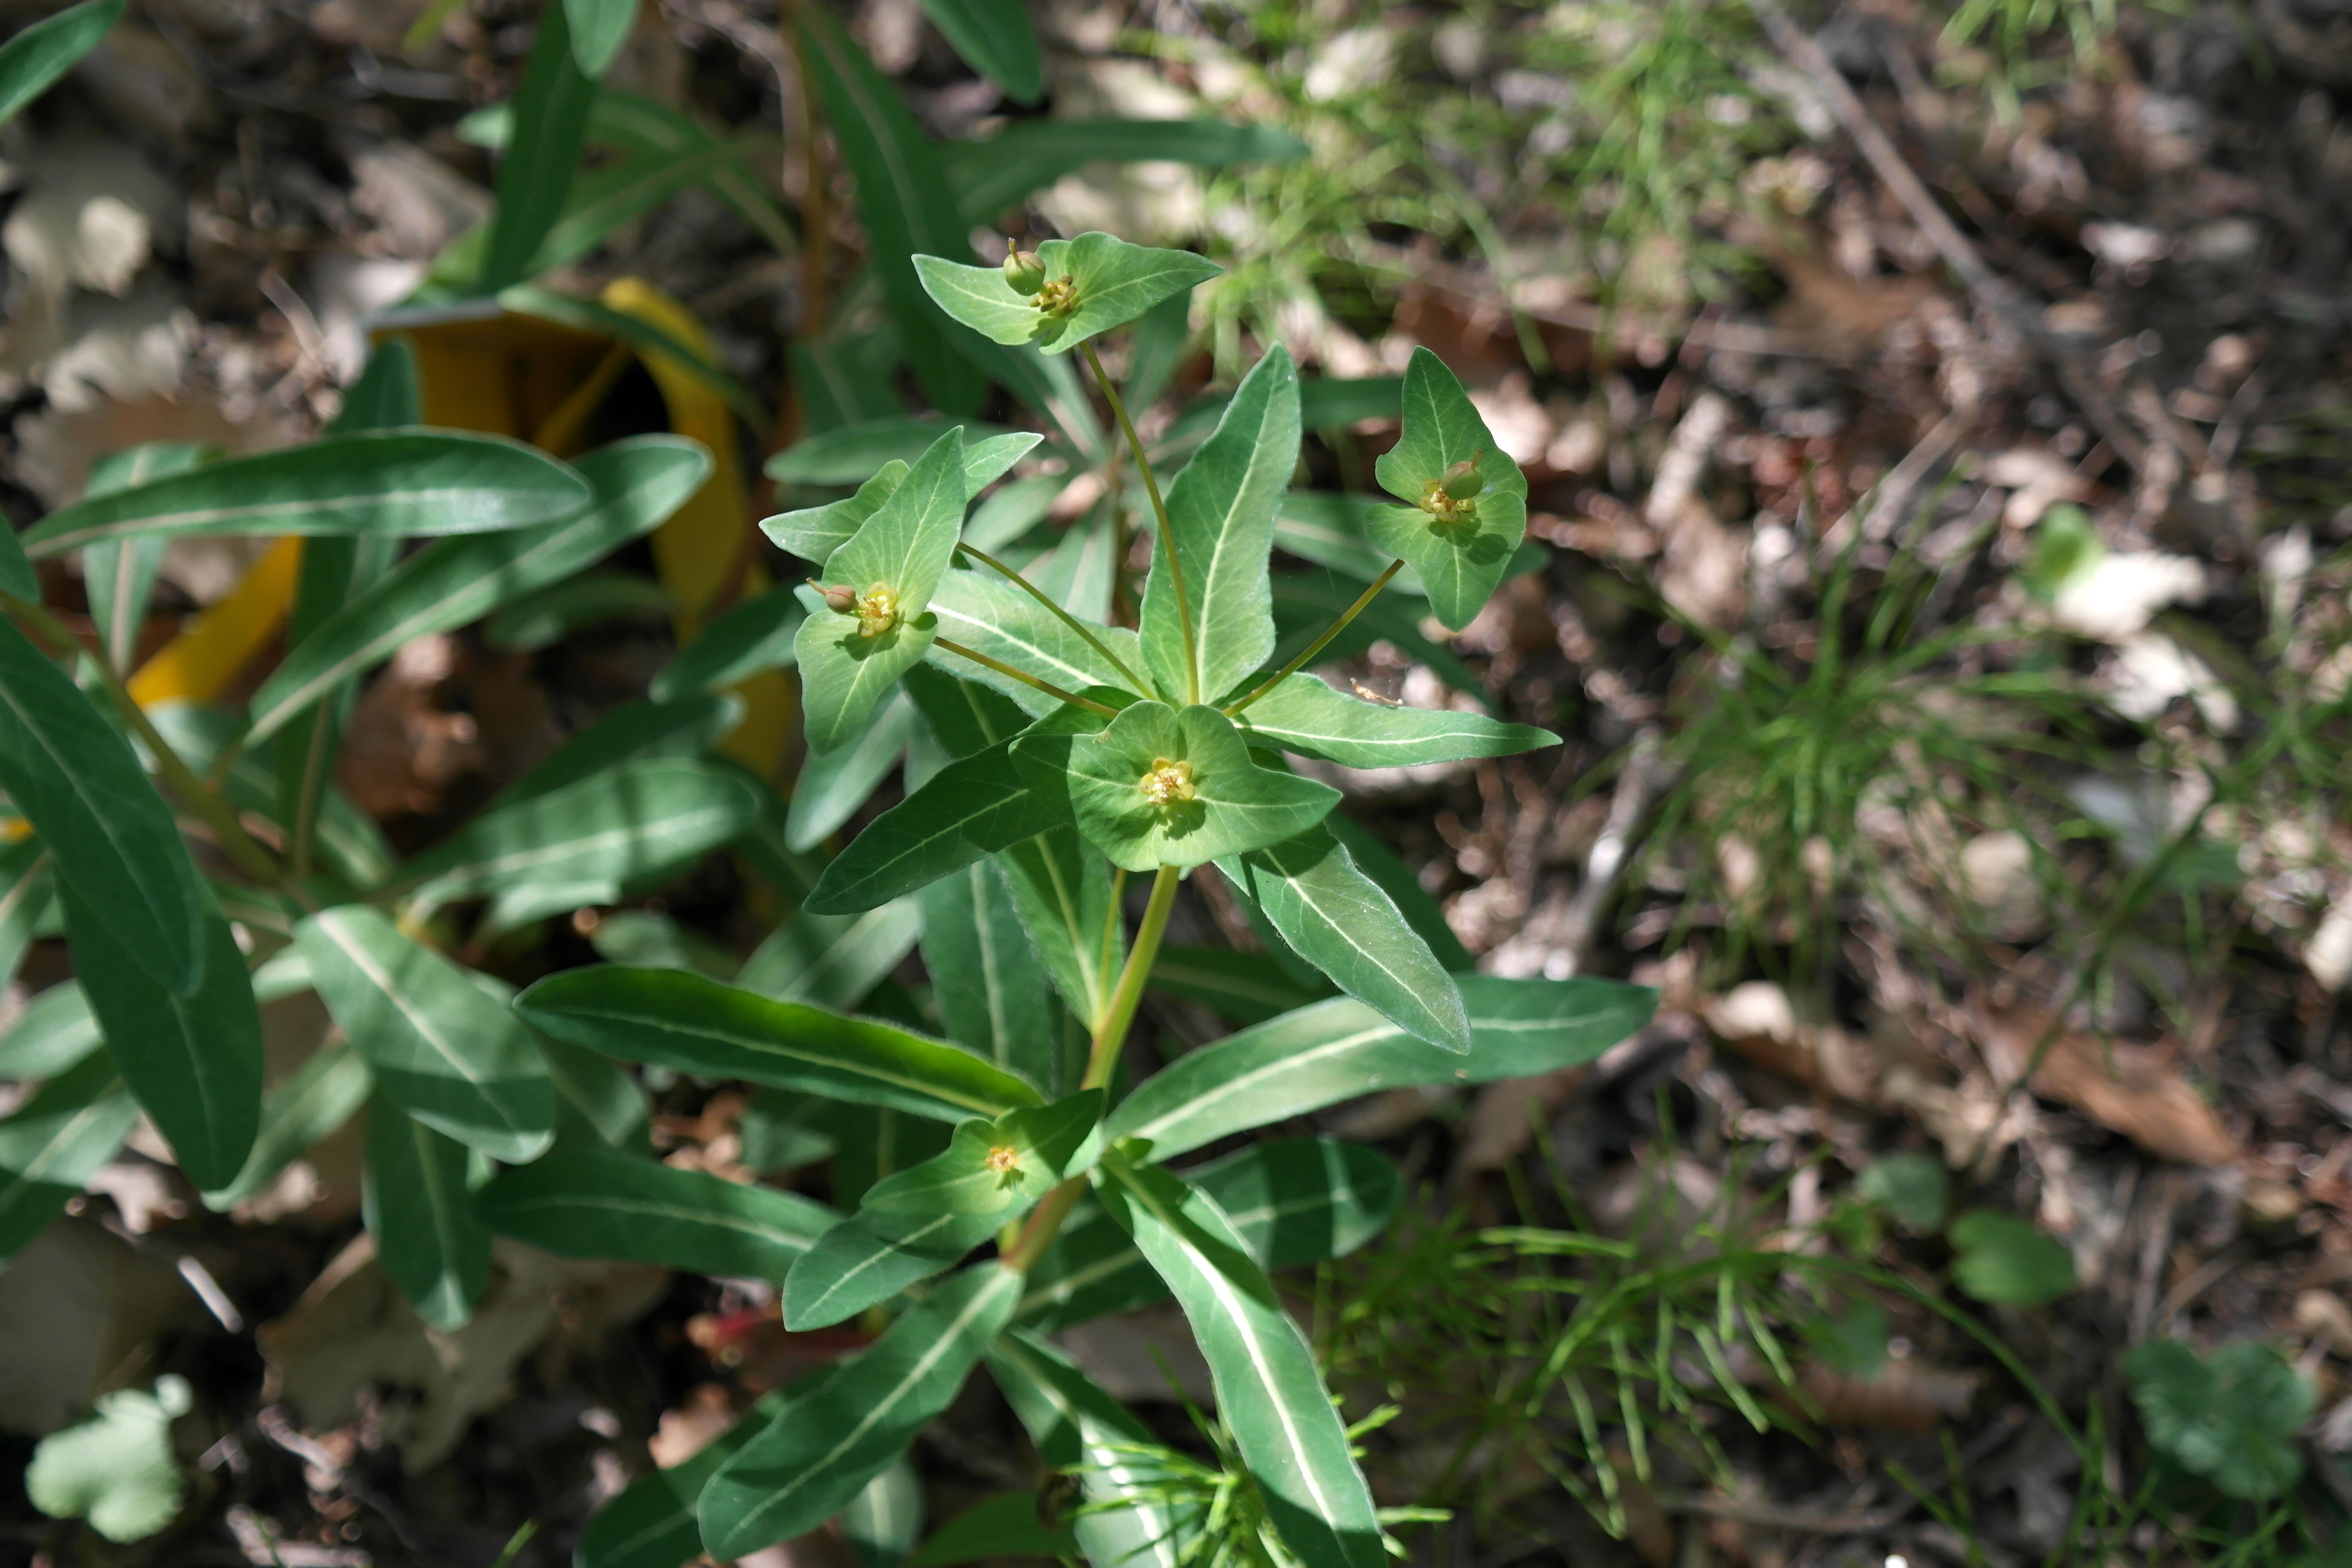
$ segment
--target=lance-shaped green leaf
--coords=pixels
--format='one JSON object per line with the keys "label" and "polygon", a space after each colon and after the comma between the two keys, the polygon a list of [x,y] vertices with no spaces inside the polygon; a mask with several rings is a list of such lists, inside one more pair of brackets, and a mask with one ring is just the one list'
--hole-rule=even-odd
{"label": "lance-shaped green leaf", "polygon": [[892,1108],[949,1122],[1040,1102],[1039,1093],[1023,1081],[952,1046],[869,1020],[850,1018],[799,1004],[776,1001],[688,973],[602,965],[552,974],[522,993],[515,1006],[535,1026],[554,1037],[626,1060],[639,1060],[704,1076],[732,1079]]}
{"label": "lance-shaped green leaf", "polygon": [[1104,1156],[1099,1198],[1168,1284],[1182,1308],[1211,1369],[1218,1406],[1283,1541],[1307,1568],[1380,1568],[1386,1558],[1373,1500],[1304,1336],[1215,1201],[1160,1167],[1138,1167],[1114,1150]]}
{"label": "lance-shaped green leaf", "polygon": [[364,906],[344,906],[310,916],[297,928],[296,945],[310,966],[319,994],[352,1045],[368,1063],[381,1091],[425,1124],[497,1159],[527,1162],[545,1151],[552,1138],[555,1100],[546,1067],[527,1030],[498,998],[457,964],[406,937],[383,914]]}
{"label": "lance-shaped green leaf", "polygon": [[541,1037],[537,1041],[548,1066],[556,1094],[556,1143],[559,1149],[583,1145],[640,1153],[650,1151],[647,1096],[637,1081],[613,1059],[561,1040]]}
{"label": "lance-shaped green leaf", "polygon": [[712,1475],[773,1420],[792,1402],[830,1373],[830,1369],[805,1376],[758,1400],[738,1423],[681,1463],[640,1477],[597,1513],[583,1532],[574,1558],[577,1568],[677,1568],[702,1552],[695,1510],[701,1489]]}
{"label": "lance-shaped green leaf", "polygon": [[570,45],[575,64],[583,74],[593,80],[601,79],[625,42],[636,14],[636,0],[562,0],[571,33]]}
{"label": "lance-shaped green leaf", "polygon": [[[802,485],[863,485],[887,476],[887,484],[877,499],[877,506],[902,481],[908,468],[949,429],[948,424],[934,416],[916,417],[894,415],[808,436],[767,459],[763,471],[781,483]],[[1044,439],[1037,433],[1008,430],[975,421],[961,425],[967,500],[1001,477]]]}
{"label": "lance-shaped green leaf", "polygon": [[560,790],[613,769],[656,759],[699,757],[741,720],[745,703],[732,693],[689,694],[668,700],[625,703],[598,716],[494,797],[493,810]]}
{"label": "lance-shaped green leaf", "polygon": [[[1401,1204],[1402,1183],[1393,1164],[1375,1150],[1333,1140],[1288,1140],[1256,1145],[1184,1173],[1184,1179],[1215,1201],[1251,1257],[1265,1270],[1304,1266],[1346,1256],[1383,1230]],[[1017,1321],[1042,1333],[1163,1300],[1167,1288],[1128,1235],[1097,1204],[1081,1204],[1033,1269]]]}
{"label": "lance-shaped green leaf", "polygon": [[723,690],[757,673],[794,663],[793,640],[806,613],[788,588],[778,588],[737,604],[714,621],[653,679],[647,694],[656,702]]}
{"label": "lance-shaped green leaf", "polygon": [[1346,848],[1359,869],[1382,889],[1449,972],[1457,973],[1475,968],[1473,958],[1452,930],[1442,906],[1422,886],[1414,872],[1376,834],[1344,812],[1336,811],[1325,819],[1322,826]]}
{"label": "lance-shaped green leaf", "polygon": [[1256,1024],[1323,999],[1336,991],[1318,974],[1309,978],[1296,975],[1271,952],[1170,944],[1163,946],[1154,960],[1150,979],[1152,986],[1205,1005],[1234,1023]]}
{"label": "lance-shaped green leaf", "polygon": [[[997,1494],[973,1505],[949,1521],[904,1560],[907,1568],[960,1568],[962,1564],[993,1561],[1004,1557],[1076,1557],[1084,1551],[1070,1525],[1050,1523],[1040,1516],[1040,1498],[1036,1490],[1024,1489]],[[1120,1561],[1116,1557],[1104,1557],[1105,1562]]]}
{"label": "lance-shaped green leaf", "polygon": [[781,549],[822,568],[835,552],[858,531],[901,485],[911,465],[894,458],[861,484],[855,494],[814,507],[796,510],[764,519],[759,525],[769,539]]}
{"label": "lance-shaped green leaf", "polygon": [[139,1115],[139,1108],[111,1058],[98,1051],[48,1081],[0,1121],[0,1262],[5,1262],[33,1239],[100,1169],[111,1162]]}
{"label": "lance-shaped green leaf", "polygon": [[1051,799],[1034,787],[1026,773],[1014,763],[1010,741],[947,764],[926,784],[869,823],[825,870],[803,907],[812,912],[836,913],[877,907],[958,870],[990,853],[1051,828],[1066,819]]}
{"label": "lance-shaped green leaf", "polygon": [[1096,1385],[1057,1349],[1028,1331],[1012,1331],[998,1337],[986,1354],[992,1376],[1049,1467],[1077,1477],[1086,1507],[1070,1523],[1089,1563],[1133,1568],[1177,1568],[1192,1561],[1204,1530],[1203,1509],[1171,1505],[1171,1477],[1149,1456],[1162,1446],[1158,1435],[1121,1403]]}
{"label": "lance-shaped green leaf", "polygon": [[427,1322],[446,1331],[464,1326],[488,1281],[492,1234],[474,1215],[468,1173],[473,1156],[467,1147],[407,1114],[389,1096],[376,1096],[369,1103],[367,1150],[362,1188],[363,1220],[376,1241],[379,1265]]}
{"label": "lance-shaped green leaf", "polygon": [[[159,538],[144,537],[89,547],[81,554],[81,574],[100,645],[120,668],[130,668],[137,664],[137,643],[166,542]],[[104,457],[92,464],[84,494],[100,494],[131,487],[164,475],[187,471],[217,456],[218,449],[204,443],[148,443]],[[38,598],[35,588],[6,588],[8,555],[25,560],[11,530],[7,541],[0,543],[0,587],[26,598]]]}
{"label": "lance-shaped green leaf", "polygon": [[1230,719],[1204,704],[1175,709],[1156,701],[1129,706],[1097,735],[1070,736],[1042,731],[1025,735],[1014,743],[1013,755],[1035,792],[1050,798],[1058,792],[1081,832],[1115,864],[1133,872],[1152,871],[1162,864],[1189,867],[1281,841],[1310,829],[1340,798],[1328,785],[1258,766]]}
{"label": "lance-shaped green leaf", "polygon": [[57,510],[22,537],[27,553],[37,560],[116,539],[149,534],[177,538],[232,534],[341,534],[443,535],[497,531],[557,521],[592,504],[593,491],[579,473],[532,447],[502,437],[442,431],[400,430],[331,437],[282,451],[225,459],[106,495],[90,497]]}
{"label": "lance-shaped green leaf", "polygon": [[475,1210],[488,1228],[567,1258],[625,1259],[699,1273],[782,1280],[792,1265],[838,1217],[823,1205],[789,1193],[730,1182],[703,1172],[678,1169],[593,1144],[557,1148],[534,1163],[504,1171],[476,1195]]}
{"label": "lance-shaped green leaf", "polygon": [[345,1043],[337,1042],[316,1050],[289,1079],[264,1097],[259,1128],[252,1147],[234,1183],[204,1193],[206,1208],[224,1213],[265,1190],[305,1151],[348,1122],[367,1100],[373,1081],[365,1061]]}
{"label": "lance-shaped green leaf", "polygon": [[1288,679],[1234,717],[1252,743],[1351,767],[1385,767],[1516,754],[1558,744],[1559,737],[1537,727],[1499,721],[1484,714],[1383,706],[1340,693],[1318,679],[1302,672]]}
{"label": "lance-shaped green leaf", "polygon": [[[494,292],[530,274],[534,258],[566,206],[585,142],[588,119],[598,89],[592,75],[582,68],[572,29],[572,1],[544,8],[515,103],[516,134],[498,172],[496,205],[478,279],[482,292]],[[603,48],[601,33],[584,41],[585,51]]]}
{"label": "lance-shaped green leaf", "polygon": [[919,896],[924,959],[944,1029],[953,1041],[1046,1090],[1055,1088],[1062,1058],[1058,1014],[1043,968],[1024,931],[1017,907],[997,865],[980,858],[926,887]]}
{"label": "lance-shaped green leaf", "polygon": [[12,524],[0,530],[0,593],[30,603],[37,603],[41,595],[37,577]]}
{"label": "lance-shaped green leaf", "polygon": [[839,1324],[929,1279],[955,1268],[980,1245],[997,1235],[1003,1217],[985,1214],[906,1212],[863,1209],[828,1230],[794,1266],[785,1283],[782,1309],[786,1327],[795,1332]]}
{"label": "lance-shaped green leaf", "polygon": [[917,723],[916,714],[904,691],[894,687],[833,750],[811,753],[793,784],[786,822],[786,842],[793,849],[805,851],[817,847],[863,805],[886,776],[898,766]]}
{"label": "lance-shaped green leaf", "polygon": [[[1416,348],[1405,374],[1402,430],[1398,444],[1377,459],[1374,471],[1381,487],[1408,505],[1385,509],[1367,520],[1372,542],[1413,567],[1439,619],[1454,631],[1466,626],[1499,584],[1526,530],[1526,481],[1516,463],[1500,448],[1454,374],[1434,353]],[[1477,486],[1475,494],[1456,496],[1445,488],[1470,489],[1454,474],[1465,463]]]}
{"label": "lance-shaped green leaf", "polygon": [[1042,62],[1036,39],[1021,0],[922,0],[925,12],[965,62],[993,82],[1016,101],[1025,105],[1037,103],[1042,89]]}
{"label": "lance-shaped green leaf", "polygon": [[997,859],[1038,956],[1071,1012],[1090,1028],[1100,1018],[1126,958],[1126,932],[1116,910],[1110,868],[1070,826],[1058,826],[1005,847]]}
{"label": "lance-shaped green leaf", "polygon": [[741,966],[734,984],[763,995],[845,1011],[861,1004],[914,948],[920,933],[920,914],[912,900],[900,898],[856,914],[836,915],[815,913],[805,907],[764,940]]}
{"label": "lance-shaped green leaf", "polygon": [[[1275,542],[1286,552],[1366,584],[1377,580],[1396,558],[1371,542],[1370,521],[1388,505],[1375,497],[1294,489],[1285,494],[1275,527]],[[1418,595],[1423,592],[1418,575],[1408,566],[1400,568],[1388,581],[1391,592]]]}
{"label": "lance-shaped green leaf", "polygon": [[206,948],[203,980],[194,992],[176,995],[140,968],[69,884],[62,895],[68,941],[81,983],[114,1059],[189,1179],[199,1187],[217,1187],[235,1179],[253,1144],[260,1119],[263,1059],[259,1013],[236,942],[226,920],[209,911],[205,921]]}
{"label": "lance-shaped green leaf", "polygon": [[103,1043],[99,1025],[79,982],[67,981],[35,994],[5,1033],[0,1033],[0,1079],[41,1080],[56,1077],[85,1059]]}
{"label": "lance-shaped green leaf", "polygon": [[1021,1275],[995,1264],[983,1264],[950,1279],[902,1316],[861,1356],[839,1365],[750,1441],[707,1483],[698,1508],[704,1545],[719,1560],[731,1559],[814,1528],[845,1504],[897,1458],[919,1428],[948,1405],[982,1354],[1007,1321],[1022,1290]]}
{"label": "lance-shaped green leaf", "polygon": [[924,1516],[924,1486],[910,1458],[904,1457],[876,1477],[836,1515],[836,1527],[864,1568],[898,1568],[921,1534]]}
{"label": "lance-shaped green leaf", "polygon": [[[26,838],[12,845],[0,846],[0,986],[14,979],[26,952],[52,907],[54,881],[49,853],[37,839]],[[0,1076],[40,1077],[44,1074],[9,1074],[0,1068]]]}
{"label": "lance-shaped green leaf", "polygon": [[263,740],[343,682],[418,637],[468,624],[526,593],[569,577],[658,525],[701,486],[711,469],[709,456],[697,443],[673,436],[646,436],[618,442],[582,457],[577,468],[594,498],[586,509],[558,522],[492,534],[440,540],[404,560],[303,639],[251,700],[248,742]]}
{"label": "lance-shaped green leaf", "polygon": [[1192,253],[1136,246],[1102,232],[1088,232],[1070,240],[1042,241],[1035,252],[1046,280],[1043,293],[1017,294],[1002,269],[965,266],[931,254],[913,258],[925,289],[946,313],[993,342],[1008,346],[1033,343],[1048,353],[1066,353],[1088,338],[1129,323],[1162,300],[1220,274],[1223,268]]}
{"label": "lance-shaped green leaf", "polygon": [[[931,604],[939,623],[937,635],[1081,696],[1098,687],[1134,692],[1142,673],[1142,658],[1135,633],[1125,628],[1090,626],[1092,643],[1024,592],[993,574],[959,569],[949,574]],[[979,682],[1004,695],[1034,717],[1057,711],[1066,706],[1059,699],[941,649],[933,649],[929,661],[951,675]],[[1139,678],[1132,681],[1103,650],[1107,650]]]}
{"label": "lance-shaped green leaf", "polygon": [[154,981],[180,994],[195,991],[205,965],[203,896],[195,871],[166,804],[155,794],[127,742],[89,704],[79,689],[5,618],[0,616],[0,784],[54,858],[58,880],[79,895],[125,954]]}
{"label": "lance-shaped green leaf", "polygon": [[885,1178],[864,1194],[863,1207],[881,1212],[977,1214],[1002,1217],[1025,1210],[1076,1168],[1075,1161],[1102,1117],[1104,1092],[1091,1089],[1045,1106],[1018,1109],[988,1121],[973,1121],[959,1124],[947,1150],[929,1161]]}
{"label": "lance-shaped green leaf", "polygon": [[415,860],[405,869],[415,898],[439,903],[529,886],[558,887],[593,884],[619,889],[684,865],[744,832],[757,819],[761,806],[755,790],[736,773],[715,763],[674,758],[656,758],[615,766],[556,790],[494,808]]}
{"label": "lance-shaped green leaf", "polygon": [[853,538],[833,552],[824,567],[831,589],[843,592],[852,604],[847,611],[816,610],[803,625],[794,641],[803,676],[806,732],[812,750],[827,752],[845,742],[898,678],[927,651],[934,627],[925,611],[952,560],[965,505],[961,426],[942,434]]}
{"label": "lance-shaped green leaf", "polygon": [[1471,1045],[1469,1021],[1454,981],[1384,891],[1355,868],[1346,849],[1319,825],[1287,840],[1219,860],[1218,868],[1241,895],[1265,915],[1291,948],[1350,994],[1365,1001],[1414,1037],[1448,1051],[1465,1052]]}
{"label": "lance-shaped green leaf", "polygon": [[[1178,475],[1165,498],[1176,563],[1181,567],[1201,670],[1195,700],[1220,700],[1265,663],[1276,643],[1267,567],[1276,514],[1297,463],[1300,437],[1297,373],[1286,351],[1276,344],[1244,379],[1213,434]],[[1156,557],[1145,589],[1139,636],[1150,677],[1162,693],[1188,693],[1187,645],[1169,562]]]}
{"label": "lance-shaped green leaf", "polygon": [[78,60],[94,47],[124,11],[123,0],[86,0],[24,28],[0,48],[0,123],[5,123],[44,92]]}
{"label": "lance-shaped green leaf", "polygon": [[860,220],[867,233],[869,256],[907,359],[932,405],[954,416],[976,411],[983,386],[980,374],[948,346],[946,328],[924,294],[910,260],[918,253],[968,256],[967,229],[932,145],[897,91],[831,15],[804,6],[795,12],[794,52],[814,79],[832,131],[856,187]]}
{"label": "lance-shaped green leaf", "polygon": [[1465,1056],[1421,1042],[1355,998],[1335,998],[1244,1031],[1183,1057],[1148,1080],[1114,1110],[1107,1124],[1107,1136],[1149,1138],[1156,1157],[1170,1158],[1228,1135],[1382,1089],[1439,1084],[1473,1084],[1538,1074],[1593,1059],[1647,1022],[1656,1002],[1652,989],[1601,980],[1513,980],[1463,974],[1455,976],[1472,1023],[1472,1045]]}
{"label": "lance-shaped green leaf", "polygon": [[1029,720],[1017,705],[985,687],[926,665],[909,673],[906,682],[908,692],[932,734],[950,759],[963,759],[1014,736],[1028,726]]}

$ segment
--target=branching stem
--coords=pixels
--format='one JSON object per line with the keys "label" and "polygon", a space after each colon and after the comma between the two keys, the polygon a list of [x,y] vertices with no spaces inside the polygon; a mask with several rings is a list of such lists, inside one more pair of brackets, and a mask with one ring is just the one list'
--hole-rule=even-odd
{"label": "branching stem", "polygon": [[1064,689],[1006,663],[943,637],[935,637],[934,646],[973,661],[1073,706],[1110,718],[1116,718],[1118,710]]}
{"label": "branching stem", "polygon": [[1382,573],[1340,616],[1286,666],[1223,711],[1229,719],[1240,713],[1306,666],[1367,607],[1405,563],[1397,558]]}
{"label": "branching stem", "polygon": [[1076,617],[1029,580],[1007,565],[968,543],[959,542],[958,549],[994,571],[1032,597],[1066,624],[1117,670],[1139,695],[1150,689],[1082,620]]}
{"label": "branching stem", "polygon": [[1090,341],[1081,348],[1129,446],[1154,512],[1160,550],[1167,564],[1184,643],[1190,702],[1200,703],[1200,659],[1187,588],[1176,547],[1169,515],[1153,470],[1124,403],[1099,360]]}

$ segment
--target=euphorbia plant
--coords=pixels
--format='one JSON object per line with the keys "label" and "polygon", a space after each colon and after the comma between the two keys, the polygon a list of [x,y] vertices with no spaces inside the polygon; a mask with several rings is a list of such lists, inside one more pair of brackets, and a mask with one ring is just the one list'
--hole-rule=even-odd
{"label": "euphorbia plant", "polygon": [[[1095,1563],[1175,1562],[1206,1521],[1172,1513],[1131,1458],[1150,1434],[1043,1337],[1081,1319],[1172,1293],[1199,1337],[1234,1446],[1285,1547],[1306,1564],[1369,1564],[1382,1557],[1381,1521],[1310,1352],[1265,1269],[1335,1254],[1376,1227],[1396,1203],[1396,1178],[1374,1152],[1327,1142],[1260,1144],[1203,1167],[1172,1163],[1223,1139],[1379,1089],[1522,1076],[1587,1058],[1642,1022],[1650,994],[1604,982],[1503,981],[1472,974],[1361,868],[1330,823],[1340,792],[1290,771],[1284,753],[1360,766],[1504,755],[1555,743],[1546,731],[1479,716],[1388,707],[1343,695],[1305,671],[1317,654],[1406,566],[1444,624],[1464,627],[1501,580],[1525,528],[1524,482],[1439,359],[1417,352],[1405,379],[1403,436],[1376,470],[1396,500],[1371,525],[1395,561],[1327,631],[1277,666],[1269,563],[1277,510],[1300,456],[1299,377],[1279,346],[1247,374],[1192,458],[1163,487],[1093,343],[1214,270],[1197,258],[1089,234],[988,269],[918,257],[924,283],[949,315],[1003,344],[1083,354],[1128,442],[1157,545],[1134,626],[1088,622],[961,535],[970,498],[1009,468],[1034,438],[940,433],[911,465],[894,461],[846,500],[770,521],[770,533],[816,565],[795,639],[811,745],[823,756],[856,742],[901,688],[945,757],[823,869],[801,917],[855,915],[915,895],[926,913],[925,955],[952,1040],[763,996],[680,969],[586,967],[543,979],[517,1002],[544,1034],[614,1057],[851,1103],[940,1125],[933,1155],[866,1185],[854,1208],[807,1237],[782,1274],[784,1326],[814,1330],[878,1313],[887,1325],[862,1353],[779,1392],[704,1455],[635,1485],[590,1527],[583,1563],[670,1568],[699,1546],[723,1561],[817,1527],[876,1483],[982,1361],[1048,1460],[1080,1475],[1079,1542]],[[1287,963],[1302,960],[1345,994],[1282,1012],[1132,1085],[1121,1058],[1184,879],[1222,876]],[[1045,1012],[1017,1009],[1020,973],[1046,977],[1087,1037],[1070,1054]],[[931,941],[932,909],[961,910],[961,941]],[[1129,878],[1150,879],[1132,936],[1126,923]]]}

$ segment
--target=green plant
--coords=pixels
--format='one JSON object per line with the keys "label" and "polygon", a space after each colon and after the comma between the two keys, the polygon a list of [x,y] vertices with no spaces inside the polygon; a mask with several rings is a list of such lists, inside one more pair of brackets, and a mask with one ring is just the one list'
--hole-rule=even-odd
{"label": "green plant", "polygon": [[37,1445],[25,1478],[27,1495],[42,1512],[59,1518],[85,1518],[100,1534],[119,1543],[141,1540],[163,1531],[179,1511],[184,1483],[172,1449],[170,1423],[193,1408],[193,1394],[184,1379],[168,1373],[157,1379],[152,1394],[127,1388],[101,1396],[92,1415],[80,1424],[49,1435]]}
{"label": "green plant", "polygon": [[2161,1341],[2136,1346],[2122,1362],[2151,1445],[2160,1453],[2231,1498],[2259,1501],[2290,1491],[2304,1471],[2295,1436],[2316,1407],[2316,1392],[2274,1348],[2256,1341],[2235,1341],[2203,1357],[2179,1342]]}

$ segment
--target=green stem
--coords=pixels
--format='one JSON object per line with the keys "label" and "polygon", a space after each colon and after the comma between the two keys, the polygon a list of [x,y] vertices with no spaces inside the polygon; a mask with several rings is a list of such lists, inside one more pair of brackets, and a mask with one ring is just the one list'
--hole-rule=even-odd
{"label": "green stem", "polygon": [[193,812],[211,829],[222,851],[246,874],[273,888],[284,882],[284,873],[275,858],[244,829],[228,802],[205,784],[155,728],[103,649],[88,648],[63,625],[38,605],[0,593],[0,605],[36,630],[55,654],[87,656],[99,673],[119,714],[148,750],[161,773]]}
{"label": "green stem", "polygon": [[1166,506],[1149,459],[1126,407],[1089,341],[1081,348],[1104,393],[1133,455],[1154,512],[1160,552],[1166,561],[1184,639],[1190,702],[1201,702],[1199,655],[1187,590]]}
{"label": "green stem", "polygon": [[1073,630],[1119,673],[1139,695],[1150,689],[1105,645],[1084,622],[1076,617],[1018,572],[974,547],[959,541],[958,549],[994,571],[1034,599]]}
{"label": "green stem", "polygon": [[935,637],[934,646],[973,661],[1071,705],[1110,718],[1117,717],[1118,710],[1053,685],[1014,667],[943,637]]}
{"label": "green stem", "polygon": [[[1163,937],[1181,875],[1178,868],[1162,865],[1157,872],[1147,908],[1129,957],[1104,1017],[1096,1028],[1082,1089],[1104,1088],[1109,1083]],[[1058,1232],[1087,1187],[1087,1178],[1078,1175],[1060,1184],[1043,1200],[1011,1247],[1001,1250],[1001,1262],[1024,1274],[1033,1267]]]}
{"label": "green stem", "polygon": [[1223,710],[1228,718],[1238,714],[1305,667],[1369,605],[1405,563],[1397,558],[1383,572],[1338,619],[1287,665],[1242,699]]}

